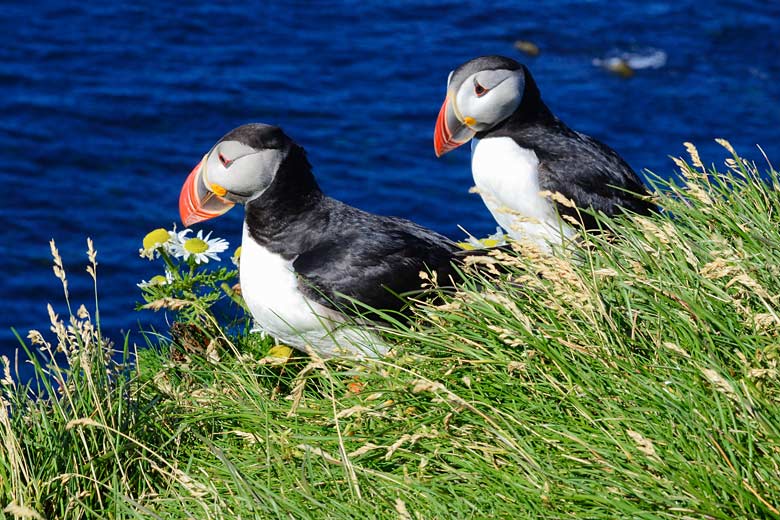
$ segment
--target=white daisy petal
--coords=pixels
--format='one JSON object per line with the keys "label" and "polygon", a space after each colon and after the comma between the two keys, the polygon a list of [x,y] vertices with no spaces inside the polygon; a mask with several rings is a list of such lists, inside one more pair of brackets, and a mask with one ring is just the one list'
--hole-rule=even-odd
{"label": "white daisy petal", "polygon": [[176,242],[172,244],[172,254],[177,257],[182,258],[186,261],[192,256],[197,264],[206,263],[211,259],[216,261],[220,260],[218,254],[223,252],[229,247],[229,243],[225,240],[217,237],[211,238],[212,231],[204,236],[203,230],[199,230],[195,237],[187,237],[187,234],[192,230],[186,229],[178,233]]}

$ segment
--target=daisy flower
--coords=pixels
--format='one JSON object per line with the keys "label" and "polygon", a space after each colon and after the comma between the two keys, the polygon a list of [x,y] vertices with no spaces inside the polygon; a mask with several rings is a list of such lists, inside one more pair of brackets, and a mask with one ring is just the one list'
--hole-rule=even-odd
{"label": "daisy flower", "polygon": [[166,285],[172,283],[174,279],[173,273],[167,269],[165,271],[165,275],[157,275],[153,277],[148,281],[144,280],[137,284],[138,287],[142,289],[158,285]]}
{"label": "daisy flower", "polygon": [[481,244],[482,247],[494,247],[506,245],[506,240],[507,236],[504,231],[501,227],[497,226],[495,233],[492,234],[485,238],[477,240],[472,237],[469,239]]}
{"label": "daisy flower", "polygon": [[239,267],[240,261],[241,249],[243,248],[240,246],[236,248],[231,258],[232,263],[237,267]]}
{"label": "daisy flower", "polygon": [[139,251],[140,257],[152,260],[160,256],[160,251],[170,253],[175,243],[179,240],[174,222],[172,231],[167,230],[163,228],[158,228],[148,233],[144,238],[142,243],[143,247]]}
{"label": "daisy flower", "polygon": [[211,231],[203,237],[203,230],[199,230],[196,236],[192,237],[186,237],[193,230],[189,229],[185,229],[177,234],[177,239],[171,242],[171,253],[178,258],[183,258],[186,262],[191,256],[197,264],[204,263],[208,263],[209,259],[220,261],[218,253],[224,252],[230,244],[225,240],[220,238],[211,238]]}
{"label": "daisy flower", "polygon": [[483,239],[478,239],[471,235],[470,234],[465,242],[456,242],[462,249],[469,250],[488,248],[506,245],[507,236],[501,227],[496,227],[496,232]]}
{"label": "daisy flower", "polygon": [[161,227],[150,232],[143,238],[142,247],[139,251],[141,257],[151,260],[157,256],[159,256],[159,249],[165,248],[169,242],[171,237],[169,232]]}

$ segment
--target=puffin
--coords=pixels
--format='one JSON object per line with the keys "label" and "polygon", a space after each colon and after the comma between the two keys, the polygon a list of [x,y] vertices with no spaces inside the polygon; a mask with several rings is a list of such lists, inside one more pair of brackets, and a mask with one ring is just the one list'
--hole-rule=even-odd
{"label": "puffin", "polygon": [[596,218],[582,209],[613,216],[626,211],[646,215],[656,209],[644,184],[627,162],[608,146],[589,136],[571,129],[553,114],[541,98],[540,90],[527,67],[510,58],[494,55],[475,58],[461,65],[449,74],[446,99],[441,107],[434,130],[434,148],[437,158],[471,140],[471,167],[476,190],[497,222],[513,238],[532,242],[544,250],[567,245],[580,229],[593,231],[599,228]]}
{"label": "puffin", "polygon": [[442,287],[457,276],[456,262],[466,253],[457,244],[446,237],[407,220],[368,213],[327,196],[321,190],[312,172],[305,150],[276,126],[257,123],[236,127],[219,140],[195,167],[186,179],[180,193],[179,206],[181,220],[186,227],[222,215],[237,204],[245,206],[239,273],[242,295],[258,327],[278,341],[305,352],[310,348],[322,358],[337,356],[379,357],[389,349],[371,326],[381,320],[381,314],[369,315],[369,309],[394,312],[402,311],[407,302],[404,296],[421,293],[424,281],[421,272],[436,278]]}

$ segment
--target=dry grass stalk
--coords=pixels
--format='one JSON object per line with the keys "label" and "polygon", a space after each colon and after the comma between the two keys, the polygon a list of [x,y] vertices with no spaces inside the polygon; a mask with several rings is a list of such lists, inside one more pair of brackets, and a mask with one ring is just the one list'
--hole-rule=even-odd
{"label": "dry grass stalk", "polygon": [[553,192],[548,190],[544,190],[539,192],[539,196],[544,198],[548,198],[553,201],[565,207],[576,209],[576,204],[570,199],[565,196],[559,192]]}
{"label": "dry grass stalk", "polygon": [[715,280],[736,275],[741,272],[741,268],[735,265],[732,258],[717,257],[703,266],[699,273],[703,277],[711,280]]}
{"label": "dry grass stalk", "polygon": [[[648,241],[652,242],[656,240],[662,244],[668,246],[673,244],[676,245],[680,242],[680,240],[674,227],[671,223],[667,222],[660,226],[657,223],[650,219],[645,217],[637,216],[635,220],[643,230]],[[651,249],[656,250],[656,248]]]}
{"label": "dry grass stalk", "polygon": [[713,200],[704,190],[701,186],[697,184],[693,184],[689,183],[687,186],[687,191],[688,195],[694,198],[703,204],[707,206],[713,205]]}
{"label": "dry grass stalk", "polygon": [[91,276],[94,282],[96,282],[97,270],[97,265],[96,257],[97,253],[94,247],[93,242],[91,238],[87,238],[87,253],[90,264],[86,268],[87,273]]}
{"label": "dry grass stalk", "polygon": [[255,433],[242,431],[238,430],[232,430],[224,433],[234,435],[246,441],[250,444],[254,445],[255,444],[262,443],[263,439],[259,435]]}
{"label": "dry grass stalk", "polygon": [[320,457],[327,462],[332,464],[339,465],[343,465],[341,460],[326,452],[320,448],[316,447],[306,444],[298,444],[296,447],[304,452],[309,453],[316,455]]}
{"label": "dry grass stalk", "polygon": [[499,340],[508,346],[517,347],[523,346],[526,343],[522,340],[516,338],[517,332],[513,330],[503,327],[494,325],[486,325],[489,329],[498,334]]}
{"label": "dry grass stalk", "polygon": [[348,456],[351,459],[358,457],[366,453],[379,449],[384,449],[387,447],[374,444],[368,441],[366,444],[355,450],[349,453]]}
{"label": "dry grass stalk", "polygon": [[193,305],[192,301],[167,297],[166,297],[148,303],[140,307],[143,309],[147,309],[157,311],[162,309],[179,310],[188,306]]}
{"label": "dry grass stalk", "polygon": [[360,405],[356,405],[349,408],[342,410],[336,414],[335,419],[340,419],[349,417],[355,414],[366,412],[371,412],[372,410],[371,408]]}
{"label": "dry grass stalk", "polygon": [[399,520],[413,520],[407,509],[405,502],[400,498],[396,498],[395,505],[395,509],[399,516]]}
{"label": "dry grass stalk", "polygon": [[738,396],[731,384],[716,371],[712,369],[701,369],[701,371],[706,380],[718,391],[726,395],[731,399],[738,401]]}
{"label": "dry grass stalk", "polygon": [[2,510],[6,513],[13,515],[14,518],[18,519],[22,519],[29,518],[37,520],[44,520],[42,516],[34,510],[26,506],[16,504],[15,502],[11,502]]}
{"label": "dry grass stalk", "polygon": [[414,382],[414,385],[412,389],[412,393],[417,394],[425,392],[435,392],[446,389],[442,383],[425,380],[419,380]]}
{"label": "dry grass stalk", "polygon": [[561,316],[570,314],[575,308],[578,312],[589,314],[594,310],[594,299],[588,286],[570,261],[564,257],[549,254],[535,244],[527,241],[513,242],[513,247],[519,252],[519,256],[512,255],[501,251],[497,251],[491,254],[504,265],[515,266],[529,274],[519,276],[516,282],[524,286],[526,290],[546,295],[548,304]]}
{"label": "dry grass stalk", "polygon": [[641,434],[635,431],[627,430],[627,434],[636,444],[638,450],[648,456],[648,457],[658,459],[658,457],[653,444],[651,440],[646,438]]}
{"label": "dry grass stalk", "polygon": [[776,314],[768,313],[756,313],[751,316],[752,326],[758,332],[764,332],[777,333],[780,326],[780,319]]}
{"label": "dry grass stalk", "polygon": [[731,144],[730,143],[730,142],[725,139],[721,138],[716,138],[715,141],[717,143],[723,147],[730,153],[735,156],[737,155],[735,150]]}
{"label": "dry grass stalk", "polygon": [[65,428],[69,430],[77,426],[86,426],[101,427],[102,425],[96,421],[90,418],[77,418],[79,419],[74,419],[68,422]]}
{"label": "dry grass stalk", "polygon": [[675,343],[671,342],[662,342],[662,346],[686,358],[691,358],[690,354],[684,349]]}
{"label": "dry grass stalk", "polygon": [[62,259],[59,253],[54,240],[52,239],[50,242],[50,247],[54,262],[53,271],[55,275],[61,282],[64,290],[66,301],[69,297],[68,290],[68,285],[63,264]]}
{"label": "dry grass stalk", "polygon": [[689,142],[685,142],[684,145],[691,158],[693,166],[702,170],[706,169],[705,168],[701,160],[697,149],[693,143]]}
{"label": "dry grass stalk", "polygon": [[434,439],[438,437],[438,432],[423,432],[412,434],[404,434],[389,447],[384,457],[385,460],[390,460],[395,452],[406,443],[408,443],[410,447],[417,443],[420,439],[427,438]]}
{"label": "dry grass stalk", "polygon": [[748,289],[744,296],[755,295],[765,299],[771,299],[767,290],[753,278],[746,273],[741,273],[730,280],[724,287],[729,288],[738,284],[747,289]]}
{"label": "dry grass stalk", "polygon": [[678,168],[682,171],[686,171],[688,170],[688,166],[682,159],[674,157],[672,157],[672,160]]}
{"label": "dry grass stalk", "polygon": [[209,495],[213,495],[210,490],[205,484],[198,482],[181,470],[175,467],[168,469],[163,468],[157,464],[153,460],[149,460],[151,467],[161,474],[178,483],[194,497],[199,498]]}
{"label": "dry grass stalk", "polygon": [[1,381],[0,379],[0,384],[11,387],[15,387],[15,382],[11,375],[11,364],[9,358],[6,355],[0,356],[0,362],[2,362],[3,368],[3,377]]}

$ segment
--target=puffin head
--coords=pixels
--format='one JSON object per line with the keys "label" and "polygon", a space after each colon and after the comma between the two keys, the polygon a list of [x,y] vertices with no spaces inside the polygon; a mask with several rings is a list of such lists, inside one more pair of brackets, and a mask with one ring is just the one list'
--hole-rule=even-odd
{"label": "puffin head", "polygon": [[438,157],[469,141],[477,133],[487,131],[513,114],[521,104],[526,84],[526,68],[514,60],[501,56],[482,56],[466,62],[451,72],[448,79],[447,95],[438,115],[434,135],[434,144],[435,152]]}
{"label": "puffin head", "polygon": [[182,222],[187,226],[219,216],[225,213],[237,203],[242,204],[261,196],[273,182],[281,165],[295,144],[279,127],[256,123],[241,126],[231,131],[219,140],[195,167],[186,179],[181,191],[179,201],[179,209]]}

